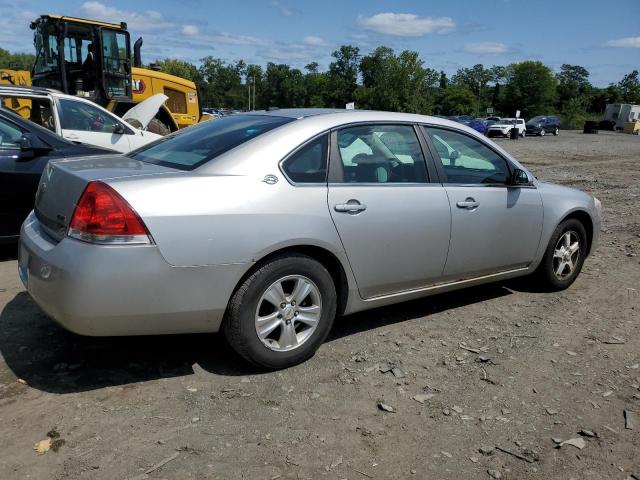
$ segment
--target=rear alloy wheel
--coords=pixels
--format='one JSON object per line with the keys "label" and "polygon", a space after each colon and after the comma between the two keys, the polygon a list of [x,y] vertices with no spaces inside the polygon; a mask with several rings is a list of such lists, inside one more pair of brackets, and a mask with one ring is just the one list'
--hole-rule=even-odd
{"label": "rear alloy wheel", "polygon": [[552,290],[562,290],[567,288],[574,282],[581,270],[586,254],[587,247],[586,234],[583,224],[575,219],[570,219],[561,223],[553,233],[544,256],[536,272],[537,276],[544,286]]}
{"label": "rear alloy wheel", "polygon": [[277,258],[259,268],[237,289],[231,300],[223,324],[223,329],[229,343],[245,359],[258,366],[271,369],[285,368],[299,363],[311,357],[323,342],[330,330],[336,311],[336,292],[332,277],[323,265],[311,258],[300,254],[294,254]]}
{"label": "rear alloy wheel", "polygon": [[553,134],[554,136],[558,136],[559,134],[559,129],[557,126]]}

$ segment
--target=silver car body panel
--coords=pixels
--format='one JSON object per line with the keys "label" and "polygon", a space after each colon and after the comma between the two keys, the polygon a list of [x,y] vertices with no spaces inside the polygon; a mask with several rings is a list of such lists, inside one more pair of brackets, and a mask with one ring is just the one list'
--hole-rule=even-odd
{"label": "silver car body panel", "polygon": [[[344,314],[467,286],[528,274],[535,269],[557,224],[568,215],[578,211],[588,214],[594,224],[593,246],[597,243],[601,216],[592,197],[580,191],[538,182],[530,172],[497,145],[466,126],[440,118],[387,112],[282,110],[263,114],[300,118],[250,140],[194,170],[182,171],[116,156],[52,162],[51,170],[43,175],[35,212],[25,221],[21,234],[20,273],[31,295],[46,312],[69,330],[88,335],[116,335],[218,331],[232,292],[256,263],[275,252],[294,247],[323,249],[340,263],[346,277]],[[527,171],[532,185],[520,187],[465,186],[442,184],[434,178],[424,184],[292,184],[281,171],[281,161],[308,140],[346,125],[366,122],[420,124],[453,129],[473,137],[501,154],[514,167]],[[83,188],[91,180],[99,180],[115,188],[140,215],[154,240],[151,246],[93,246],[62,235]],[[368,207],[356,215],[335,212],[333,205],[357,198]],[[457,200],[473,195],[481,205],[473,211],[455,209]],[[56,225],[47,219],[63,217]]]}

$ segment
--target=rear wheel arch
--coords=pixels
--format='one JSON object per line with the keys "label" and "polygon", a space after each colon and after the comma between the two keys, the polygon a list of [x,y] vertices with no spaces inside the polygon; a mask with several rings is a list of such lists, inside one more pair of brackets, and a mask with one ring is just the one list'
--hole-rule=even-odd
{"label": "rear wheel arch", "polygon": [[583,226],[586,232],[587,250],[586,255],[589,255],[591,252],[591,247],[593,239],[594,232],[594,228],[593,221],[590,215],[586,211],[582,210],[577,210],[570,213],[563,218],[558,224],[559,224],[569,219],[575,219],[579,221]]}
{"label": "rear wheel arch", "polygon": [[273,260],[291,255],[305,255],[315,260],[325,267],[331,276],[336,290],[337,300],[337,305],[336,314],[341,315],[345,310],[348,298],[349,285],[344,265],[333,253],[325,248],[314,245],[297,245],[281,248],[269,253],[258,260],[250,267],[238,281],[233,290],[234,294],[238,288],[243,285],[247,278],[251,276],[254,272]]}

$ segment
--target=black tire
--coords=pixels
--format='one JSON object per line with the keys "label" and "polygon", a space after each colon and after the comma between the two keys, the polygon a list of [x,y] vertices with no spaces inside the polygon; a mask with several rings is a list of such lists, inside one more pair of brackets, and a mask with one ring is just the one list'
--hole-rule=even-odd
{"label": "black tire", "polygon": [[558,136],[559,134],[559,129],[557,126],[553,133],[554,136]]}
{"label": "black tire", "polygon": [[[551,237],[543,258],[534,275],[538,283],[543,289],[551,291],[559,291],[568,288],[575,280],[580,272],[586,257],[587,247],[587,236],[586,231],[582,223],[576,219],[568,219],[558,225],[553,233]],[[563,235],[568,232],[576,232],[578,239],[580,248],[574,270],[565,278],[561,279],[554,273],[554,253],[556,246]]]}
{"label": "black tire", "polygon": [[[310,257],[300,254],[288,254],[274,259],[263,265],[250,275],[235,291],[229,303],[222,327],[225,337],[232,348],[250,363],[266,369],[283,369],[300,363],[310,358],[325,340],[332,326],[336,313],[337,298],[335,286],[331,275],[323,265]],[[289,275],[302,275],[312,281],[318,289],[322,298],[322,306],[319,323],[309,338],[293,350],[285,351],[274,351],[263,344],[256,331],[255,316],[261,296],[273,283]]]}
{"label": "black tire", "polygon": [[170,128],[157,118],[153,118],[149,123],[147,127],[147,131],[164,136],[165,136],[171,133]]}

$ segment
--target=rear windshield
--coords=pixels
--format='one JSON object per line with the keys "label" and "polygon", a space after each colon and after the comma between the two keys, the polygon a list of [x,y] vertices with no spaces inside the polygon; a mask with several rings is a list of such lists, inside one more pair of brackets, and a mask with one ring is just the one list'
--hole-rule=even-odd
{"label": "rear windshield", "polygon": [[126,155],[131,158],[137,160],[183,170],[192,170],[228,151],[260,135],[292,121],[292,118],[263,115],[246,115],[239,114],[224,117],[204,122],[196,126],[175,133],[132,152]]}

